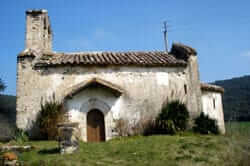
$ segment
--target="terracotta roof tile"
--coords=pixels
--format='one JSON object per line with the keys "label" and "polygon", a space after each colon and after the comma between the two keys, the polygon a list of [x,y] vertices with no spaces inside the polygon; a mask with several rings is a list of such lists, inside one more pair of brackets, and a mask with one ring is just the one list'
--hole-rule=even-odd
{"label": "terracotta roof tile", "polygon": [[205,83],[201,83],[201,90],[208,91],[213,91],[217,92],[224,93],[224,88],[223,88],[219,86]]}
{"label": "terracotta roof tile", "polygon": [[172,55],[165,52],[157,51],[153,52],[97,52],[69,53],[57,53],[51,52],[44,54],[37,60],[36,65],[38,67],[47,66],[70,65],[128,65],[151,66],[186,66],[186,62],[183,60],[177,59]]}

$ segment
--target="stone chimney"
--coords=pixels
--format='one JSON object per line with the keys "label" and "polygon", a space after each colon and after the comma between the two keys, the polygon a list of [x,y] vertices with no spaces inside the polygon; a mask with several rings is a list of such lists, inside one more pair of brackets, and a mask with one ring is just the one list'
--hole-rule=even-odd
{"label": "stone chimney", "polygon": [[27,10],[26,13],[26,49],[30,49],[40,51],[51,51],[52,49],[52,32],[49,19],[47,10]]}

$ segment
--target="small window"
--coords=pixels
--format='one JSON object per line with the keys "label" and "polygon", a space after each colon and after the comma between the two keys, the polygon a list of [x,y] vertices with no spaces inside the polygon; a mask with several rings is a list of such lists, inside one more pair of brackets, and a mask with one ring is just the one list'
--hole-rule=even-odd
{"label": "small window", "polygon": [[187,93],[187,86],[188,85],[184,84],[184,91],[186,95]]}
{"label": "small window", "polygon": [[216,107],[215,102],[215,98],[213,98],[213,104],[214,110]]}
{"label": "small window", "polygon": [[48,30],[48,34],[51,35],[51,27],[49,25]]}
{"label": "small window", "polygon": [[47,29],[47,21],[45,17],[44,20],[44,29]]}

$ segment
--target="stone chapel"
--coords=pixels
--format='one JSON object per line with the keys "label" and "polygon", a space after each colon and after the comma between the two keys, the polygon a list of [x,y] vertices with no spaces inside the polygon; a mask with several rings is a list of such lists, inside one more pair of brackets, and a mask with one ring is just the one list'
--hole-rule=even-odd
{"label": "stone chapel", "polygon": [[57,99],[64,102],[64,106],[69,116],[69,121],[79,123],[80,133],[82,141],[103,141],[108,140],[116,136],[115,127],[115,122],[120,119],[128,120],[129,124],[132,126],[139,120],[146,117],[153,117],[157,115],[161,109],[163,104],[172,100],[179,100],[187,105],[191,118],[195,118],[202,112],[217,120],[218,125],[221,133],[225,133],[222,99],[223,89],[217,86],[201,83],[199,76],[198,58],[196,50],[188,46],[178,43],[173,44],[170,52],[156,51],[102,52],[103,51],[91,52],[56,52],[52,50],[52,30],[47,10],[28,10],[26,13],[26,48],[17,56],[17,115],[16,121],[17,127],[26,131],[33,137],[39,135],[35,122],[41,108],[41,103],[53,96]]}

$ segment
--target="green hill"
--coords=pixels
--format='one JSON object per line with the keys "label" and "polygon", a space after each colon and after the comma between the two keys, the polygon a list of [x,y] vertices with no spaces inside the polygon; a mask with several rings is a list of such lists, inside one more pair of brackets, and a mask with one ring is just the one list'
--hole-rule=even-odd
{"label": "green hill", "polygon": [[250,76],[244,76],[242,77],[229,79],[227,80],[215,81],[213,84],[221,86],[225,89],[225,94],[224,92],[223,100],[224,112],[225,120],[249,121],[250,121]]}
{"label": "green hill", "polygon": [[13,132],[15,127],[16,115],[16,98],[15,96],[5,95],[0,95],[0,141],[3,140],[8,140],[12,135],[13,137]]}
{"label": "green hill", "polygon": [[16,107],[16,98],[15,96],[7,95],[0,95],[0,114],[7,116],[8,116],[8,118],[11,122],[14,121],[15,121]]}
{"label": "green hill", "polygon": [[[239,122],[226,124],[227,130],[227,135],[223,136],[209,135],[201,135],[188,132],[175,135],[134,136],[118,138],[106,142],[96,143],[87,143],[81,142],[78,151],[72,155],[60,155],[57,141],[35,141],[20,143],[23,145],[31,145],[36,148],[28,152],[20,153],[18,157],[22,164],[31,166],[35,165],[52,166],[70,166],[74,165],[99,166],[128,166],[132,165],[139,166],[249,166],[250,158],[249,159],[250,151],[249,139],[250,129],[250,122]],[[16,144],[13,140],[11,144],[15,145]]]}

